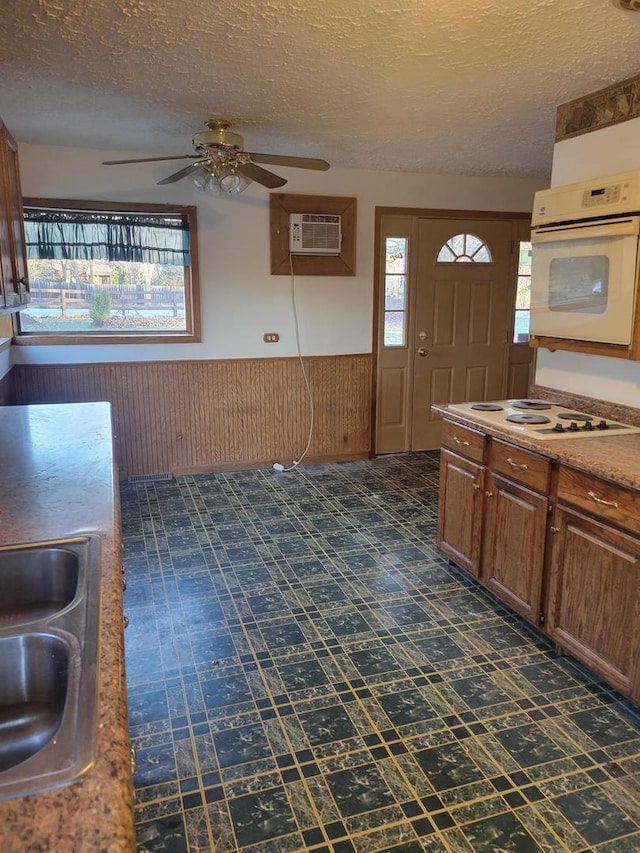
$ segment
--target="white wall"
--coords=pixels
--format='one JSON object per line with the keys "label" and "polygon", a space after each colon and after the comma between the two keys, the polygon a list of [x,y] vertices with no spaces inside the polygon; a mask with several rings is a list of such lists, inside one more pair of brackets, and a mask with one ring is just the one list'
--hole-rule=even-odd
{"label": "white wall", "polygon": [[611,174],[640,168],[640,117],[556,143],[554,147],[551,184],[554,186],[602,177]]}
{"label": "white wall", "polygon": [[[557,351],[553,353],[542,349],[538,351],[535,384],[640,408],[640,362]],[[552,178],[552,185],[555,186],[640,168],[640,117],[557,143],[554,147]]]}
{"label": "white wall", "polygon": [[[23,195],[36,197],[186,204],[197,204],[202,326],[202,344],[12,347],[13,363],[80,363],[116,361],[290,356],[296,354],[291,303],[290,277],[269,275],[269,191],[254,184],[239,197],[208,197],[198,192],[187,180],[158,188],[155,182],[181,167],[179,162],[101,167],[102,160],[127,158],[127,153],[19,144]],[[275,169],[289,180],[283,192],[356,197],[358,202],[357,273],[355,277],[297,277],[296,292],[303,355],[324,355],[370,352],[373,321],[374,207],[380,206],[508,211],[531,211],[534,191],[545,184],[541,180],[382,172],[336,169],[321,173],[290,169]],[[262,335],[265,331],[280,333],[280,344],[263,344]],[[134,152],[129,156],[154,156]]]}

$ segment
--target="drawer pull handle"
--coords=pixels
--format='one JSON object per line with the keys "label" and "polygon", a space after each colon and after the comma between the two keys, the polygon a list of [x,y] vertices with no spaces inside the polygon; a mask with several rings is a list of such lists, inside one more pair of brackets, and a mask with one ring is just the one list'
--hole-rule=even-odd
{"label": "drawer pull handle", "polygon": [[528,471],[528,465],[523,463],[518,463],[514,461],[511,457],[508,457],[506,461],[512,468],[524,471]]}
{"label": "drawer pull handle", "polygon": [[473,483],[473,490],[476,491],[480,490],[481,486],[477,483]]}
{"label": "drawer pull handle", "polygon": [[600,498],[592,491],[588,491],[588,496],[597,504],[618,509],[619,505],[616,501],[608,501]]}
{"label": "drawer pull handle", "polygon": [[485,496],[488,498],[494,497],[493,496],[494,493],[491,491],[485,491]]}
{"label": "drawer pull handle", "polygon": [[470,445],[468,441],[466,440],[462,440],[455,436],[453,438],[454,443],[455,443],[462,446],[469,447]]}

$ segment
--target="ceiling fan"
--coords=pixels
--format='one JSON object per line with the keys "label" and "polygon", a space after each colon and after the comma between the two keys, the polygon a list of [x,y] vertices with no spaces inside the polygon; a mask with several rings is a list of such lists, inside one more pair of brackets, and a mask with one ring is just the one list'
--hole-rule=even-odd
{"label": "ceiling fan", "polygon": [[321,159],[272,154],[245,152],[242,137],[229,129],[231,123],[224,119],[212,118],[205,122],[206,130],[195,134],[192,143],[196,153],[192,154],[125,160],[104,161],[102,165],[114,165],[184,159],[195,160],[187,166],[159,181],[158,186],[176,182],[184,178],[190,179],[198,189],[215,193],[240,193],[253,181],[273,190],[288,183],[285,179],[259,165],[260,163],[323,171],[330,168],[329,163]]}

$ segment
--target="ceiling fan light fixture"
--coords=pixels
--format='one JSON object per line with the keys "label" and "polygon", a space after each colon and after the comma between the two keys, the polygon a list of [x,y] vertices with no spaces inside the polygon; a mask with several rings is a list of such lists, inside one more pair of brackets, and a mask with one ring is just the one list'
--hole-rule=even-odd
{"label": "ceiling fan light fixture", "polygon": [[[212,118],[204,122],[208,129],[194,135],[192,142],[196,154],[188,154],[132,159],[104,161],[103,165],[117,165],[143,163],[170,160],[198,160],[156,182],[160,186],[169,185],[186,178],[201,192],[236,194],[243,192],[252,183],[271,189],[279,189],[288,181],[265,168],[261,164],[325,171],[330,167],[328,162],[322,159],[275,154],[253,153],[244,150],[242,136],[229,130],[230,123],[226,119]],[[640,3],[640,0],[619,0],[619,2]]]}
{"label": "ceiling fan light fixture", "polygon": [[210,191],[210,184],[212,180],[215,182],[214,176],[210,170],[204,164],[200,164],[188,177],[188,179],[199,191],[204,192]]}
{"label": "ceiling fan light fixture", "polygon": [[235,164],[222,162],[218,159],[212,159],[201,163],[189,174],[188,179],[198,191],[212,195],[229,194],[240,194],[253,182],[248,178],[236,172]]}
{"label": "ceiling fan light fixture", "polygon": [[222,191],[231,194],[237,194],[242,192],[253,182],[243,175],[236,172],[234,166],[230,165],[222,165],[218,171],[218,180]]}

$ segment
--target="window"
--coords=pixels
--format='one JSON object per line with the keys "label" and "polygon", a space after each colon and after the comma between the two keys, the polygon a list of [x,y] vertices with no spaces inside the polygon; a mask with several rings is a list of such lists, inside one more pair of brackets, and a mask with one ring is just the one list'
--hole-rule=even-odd
{"label": "window", "polygon": [[484,263],[492,263],[491,253],[486,245],[481,239],[476,236],[471,234],[461,233],[450,238],[441,248],[437,257],[437,262],[442,263],[457,263],[461,262]]}
{"label": "window", "polygon": [[141,205],[92,202],[32,202],[25,198],[25,227],[31,299],[29,305],[19,315],[18,343],[100,343],[187,342],[200,341],[197,276],[196,225],[195,208],[147,204]]}
{"label": "window", "polygon": [[407,298],[406,287],[406,279],[407,238],[399,237],[387,237],[385,243],[385,297],[384,325],[383,346],[388,347],[401,347],[406,345]]}
{"label": "window", "polygon": [[519,241],[518,271],[516,297],[514,332],[513,343],[525,343],[529,341],[530,308],[531,288],[531,241]]}

